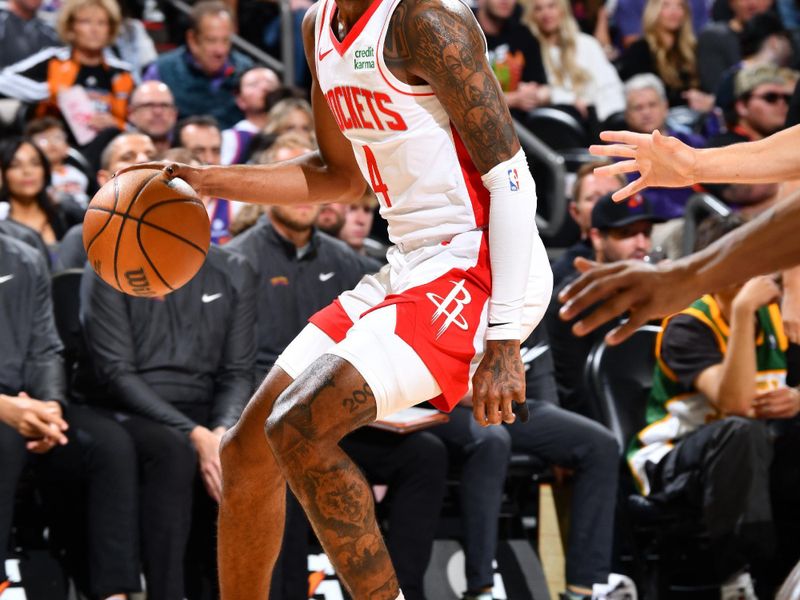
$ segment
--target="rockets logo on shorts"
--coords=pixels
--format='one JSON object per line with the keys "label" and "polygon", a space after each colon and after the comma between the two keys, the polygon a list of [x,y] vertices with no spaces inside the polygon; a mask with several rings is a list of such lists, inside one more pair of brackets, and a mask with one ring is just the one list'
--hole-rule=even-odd
{"label": "rockets logo on shorts", "polygon": [[516,169],[509,169],[508,174],[510,189],[512,191],[519,191],[519,181],[517,171]]}
{"label": "rockets logo on shorts", "polygon": [[466,331],[468,328],[468,324],[465,318],[461,314],[465,305],[470,303],[472,298],[468,290],[464,287],[466,280],[450,281],[454,284],[453,288],[444,299],[439,295],[429,292],[425,295],[437,308],[432,317],[431,324],[435,324],[440,317],[445,317],[436,335],[437,340],[444,333],[451,324],[454,324],[461,329]]}

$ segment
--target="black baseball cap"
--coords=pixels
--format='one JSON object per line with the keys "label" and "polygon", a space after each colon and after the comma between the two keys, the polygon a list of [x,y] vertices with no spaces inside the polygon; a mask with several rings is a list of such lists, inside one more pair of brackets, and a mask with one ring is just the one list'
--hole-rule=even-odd
{"label": "black baseball cap", "polygon": [[660,223],[666,221],[654,213],[651,203],[647,198],[638,193],[620,202],[614,202],[611,194],[606,194],[598,200],[593,208],[591,216],[591,226],[600,230],[607,230],[613,228],[622,227],[640,221],[648,221],[654,223]]}

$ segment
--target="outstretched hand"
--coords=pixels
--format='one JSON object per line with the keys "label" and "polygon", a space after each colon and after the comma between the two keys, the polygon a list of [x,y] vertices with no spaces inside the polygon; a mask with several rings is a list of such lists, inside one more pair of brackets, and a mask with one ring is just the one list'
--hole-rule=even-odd
{"label": "outstretched hand", "polygon": [[641,176],[613,194],[614,201],[620,201],[648,187],[686,187],[695,183],[695,150],[673,137],[664,136],[657,130],[650,134],[635,133],[628,131],[604,131],[599,135],[602,140],[614,143],[607,145],[591,145],[589,151],[595,155],[628,159],[596,169],[596,173],[610,176],[635,172],[639,172]]}
{"label": "outstretched hand", "polygon": [[[502,422],[513,423],[516,419],[515,412],[519,412],[522,422],[527,421],[527,408],[525,394],[525,373],[520,351],[520,342],[516,340],[488,340],[486,344],[485,354],[473,377],[473,390],[472,401],[474,418],[481,426],[496,425]],[[519,405],[516,411],[514,405]]]}
{"label": "outstretched hand", "polygon": [[628,320],[610,331],[606,337],[608,343],[614,345],[625,340],[640,327],[651,320],[669,315],[688,306],[702,291],[695,288],[695,282],[677,262],[664,265],[652,265],[641,261],[629,260],[603,265],[577,257],[575,267],[583,274],[559,294],[559,301],[565,304],[558,313],[563,320],[570,321],[591,308],[592,310],[573,325],[573,333],[578,336],[587,335],[603,324],[627,312]]}

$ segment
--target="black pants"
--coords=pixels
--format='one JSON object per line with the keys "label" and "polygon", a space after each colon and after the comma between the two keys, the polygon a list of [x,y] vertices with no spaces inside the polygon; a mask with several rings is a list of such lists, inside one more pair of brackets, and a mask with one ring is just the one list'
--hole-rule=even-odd
{"label": "black pants", "polygon": [[139,493],[142,558],[149,600],[182,600],[184,596],[184,559],[192,523],[193,499],[195,487],[195,478],[198,471],[196,453],[187,436],[175,429],[138,416],[115,413],[115,417],[133,440],[138,458],[140,486]]}
{"label": "black pants", "polygon": [[[138,556],[136,475],[134,447],[126,433],[117,424],[85,407],[73,406],[67,409],[64,416],[70,426],[66,433],[70,442],[40,456],[27,452],[24,439],[7,425],[0,423],[0,455],[2,462],[0,473],[0,556],[5,560],[13,514],[14,498],[19,479],[26,465],[31,464],[35,470],[37,481],[45,484],[45,498],[48,504],[55,504],[55,514],[65,517],[71,521],[54,524],[54,534],[58,539],[72,537],[68,535],[57,535],[59,531],[74,529],[75,523],[85,524],[85,530],[78,532],[81,540],[85,540],[88,554],[74,555],[75,550],[67,543],[66,558],[70,564],[88,564],[89,594],[94,597],[103,597],[116,593],[134,592],[140,589]],[[70,496],[75,483],[85,503],[69,506],[64,500]]]}
{"label": "black pants", "polygon": [[471,592],[492,586],[493,578],[492,562],[495,557],[498,533],[498,519],[509,458],[512,451],[534,454],[549,463],[574,469],[574,484],[566,562],[567,584],[591,587],[593,583],[606,582],[611,564],[619,466],[619,449],[612,434],[596,422],[556,406],[548,401],[528,400],[530,417],[527,423],[517,422],[509,426],[480,427],[475,423],[471,409],[457,406],[450,415],[450,422],[433,429],[464,461],[461,480],[462,514],[467,584]]}
{"label": "black pants", "polygon": [[739,417],[729,417],[703,426],[686,436],[657,464],[648,464],[648,479],[651,487],[650,500],[699,511],[711,538],[717,575],[723,579],[739,570],[753,560],[767,557],[775,547],[769,484],[769,472],[773,454],[771,438],[766,422]]}
{"label": "black pants", "polygon": [[[435,436],[427,432],[398,435],[364,427],[347,436],[340,444],[343,449],[362,470],[371,484],[388,484],[388,527],[386,542],[405,600],[424,600],[423,580],[432,549],[433,540],[444,494],[447,463],[447,452],[441,441]],[[306,597],[308,583],[306,561],[309,526],[302,509],[294,498],[287,500],[287,518],[282,551],[273,576],[271,600],[293,600]]]}

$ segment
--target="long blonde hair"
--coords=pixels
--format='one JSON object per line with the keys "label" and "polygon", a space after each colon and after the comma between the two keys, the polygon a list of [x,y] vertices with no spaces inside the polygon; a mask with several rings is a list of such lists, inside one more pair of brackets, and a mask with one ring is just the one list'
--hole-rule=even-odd
{"label": "long blonde hair", "polygon": [[[657,73],[669,87],[680,89],[697,86],[697,78],[695,54],[696,40],[692,27],[691,10],[687,0],[681,0],[684,11],[684,19],[680,28],[676,33],[675,42],[669,47],[665,46],[663,38],[659,33],[659,17],[665,0],[648,0],[644,10],[642,22],[643,36],[655,58],[655,65]],[[688,82],[683,79],[682,74],[687,74],[689,78]]]}
{"label": "long blonde hair", "polygon": [[564,88],[566,80],[568,80],[576,94],[580,95],[592,78],[591,74],[577,63],[577,38],[580,32],[578,25],[573,15],[569,0],[556,0],[561,14],[561,19],[555,46],[560,50],[560,64],[554,64],[549,48],[550,44],[538,27],[534,18],[534,4],[537,0],[525,0],[523,20],[540,43],[543,61],[546,68],[548,77],[555,84]]}

